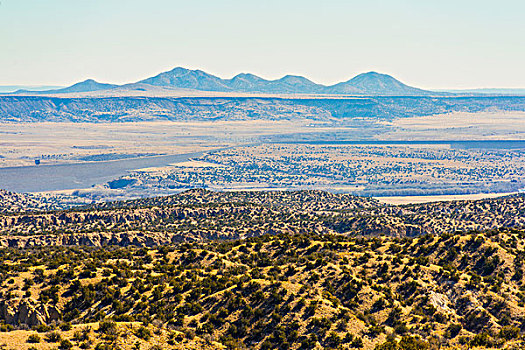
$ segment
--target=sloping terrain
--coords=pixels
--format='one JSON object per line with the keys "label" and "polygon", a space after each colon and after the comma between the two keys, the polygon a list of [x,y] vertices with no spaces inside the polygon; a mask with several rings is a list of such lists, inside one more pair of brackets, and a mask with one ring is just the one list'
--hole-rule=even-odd
{"label": "sloping terrain", "polygon": [[224,193],[201,190],[192,190],[171,196],[100,204],[82,208],[60,211],[17,213],[0,215],[0,247],[24,247],[58,245],[88,245],[93,246],[122,245],[152,246],[177,242],[205,241],[212,239],[241,239],[268,234],[304,234],[383,235],[399,237],[498,229],[502,227],[520,228],[525,226],[525,196],[515,196],[474,201],[441,202],[400,206],[388,206],[371,199],[319,191],[278,192],[240,192]]}
{"label": "sloping terrain", "polygon": [[25,194],[7,191],[0,189],[0,213],[11,213],[29,211],[44,211],[64,209],[69,207],[70,205],[61,200],[60,196],[49,196],[30,194]]}
{"label": "sloping terrain", "polygon": [[134,346],[155,349],[177,348],[282,349],[344,348],[349,349],[434,349],[486,347],[524,348],[522,334],[525,321],[525,297],[523,293],[523,259],[525,231],[504,229],[484,233],[427,235],[416,238],[350,238],[339,235],[269,235],[237,241],[184,244],[149,249],[132,247],[97,249],[84,247],[66,248],[0,249],[0,317],[2,330],[33,329],[0,333],[0,342],[10,342],[10,349],[24,349],[31,345],[41,349],[58,345],[62,348],[130,349]]}

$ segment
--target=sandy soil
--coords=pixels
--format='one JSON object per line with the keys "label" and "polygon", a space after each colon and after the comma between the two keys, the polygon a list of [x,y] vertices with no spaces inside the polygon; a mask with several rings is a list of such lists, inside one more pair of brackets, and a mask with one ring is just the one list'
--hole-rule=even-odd
{"label": "sandy soil", "polygon": [[456,195],[446,195],[424,196],[404,196],[382,197],[373,197],[383,203],[395,205],[424,203],[443,201],[468,200],[476,200],[501,197],[514,194],[516,193],[480,193],[476,194]]}
{"label": "sandy soil", "polygon": [[481,140],[495,140],[499,139],[516,140],[525,140],[525,112],[492,112],[470,113],[459,112],[440,115],[406,118],[399,118],[391,122],[385,122],[384,125],[395,128],[395,130],[381,135],[379,139],[386,140]]}
{"label": "sandy soil", "polygon": [[114,154],[175,154],[197,152],[212,148],[257,142],[259,137],[267,135],[315,132],[337,130],[339,128],[330,128],[319,125],[311,126],[311,121],[304,122],[272,121],[164,122],[116,123],[22,123],[0,124],[0,167],[34,165],[34,159],[40,159],[42,164],[72,163],[81,162],[78,158],[95,155]]}

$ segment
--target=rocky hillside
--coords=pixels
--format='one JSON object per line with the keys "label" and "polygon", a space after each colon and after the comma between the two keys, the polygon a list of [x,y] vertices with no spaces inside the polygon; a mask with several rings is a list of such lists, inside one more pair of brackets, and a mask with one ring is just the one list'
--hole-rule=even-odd
{"label": "rocky hillside", "polygon": [[0,213],[11,213],[29,211],[43,211],[64,209],[65,208],[70,206],[63,202],[60,196],[49,196],[30,194],[24,194],[12,192],[0,189]]}
{"label": "rocky hillside", "polygon": [[177,242],[189,242],[219,239],[241,239],[269,234],[303,234],[382,235],[399,237],[498,229],[502,227],[521,228],[525,226],[525,196],[513,196],[502,198],[472,201],[441,202],[415,205],[393,206],[383,205],[372,199],[342,194],[335,194],[319,191],[233,192],[227,193],[202,190],[191,190],[173,196],[105,203],[74,209],[57,211],[17,213],[0,215],[0,247],[25,247],[55,245],[89,245],[93,246],[116,245],[152,246]]}
{"label": "rocky hillside", "polygon": [[269,235],[243,240],[173,245],[150,249],[133,247],[100,249],[83,247],[65,248],[0,249],[0,328],[8,333],[0,333],[0,342],[9,342],[16,349],[60,347],[108,349],[125,348],[164,349],[168,348],[291,349],[450,349],[479,347],[517,349],[524,348],[523,333],[525,306],[523,286],[524,231],[502,229],[484,233],[429,235],[412,238],[354,238],[337,235]]}

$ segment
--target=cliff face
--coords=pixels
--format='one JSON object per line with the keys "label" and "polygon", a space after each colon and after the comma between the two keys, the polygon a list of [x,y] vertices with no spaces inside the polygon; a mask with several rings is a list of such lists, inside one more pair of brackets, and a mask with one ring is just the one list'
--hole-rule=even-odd
{"label": "cliff face", "polygon": [[113,246],[129,246],[150,247],[186,241],[197,240],[197,237],[192,237],[191,233],[183,235],[179,233],[159,232],[121,232],[117,233],[105,232],[95,232],[93,233],[61,234],[56,235],[52,234],[46,235],[20,236],[0,236],[0,248],[28,248],[44,246],[84,246],[99,247],[112,245]]}
{"label": "cliff face", "polygon": [[40,303],[31,298],[25,298],[20,300],[8,300],[10,301],[2,300],[0,303],[0,319],[3,319],[7,324],[18,325],[37,326],[43,324],[48,324],[61,318],[61,314],[56,307]]}
{"label": "cliff face", "polygon": [[459,97],[455,98],[445,97],[381,97],[306,99],[241,97],[198,97],[192,98],[148,97],[62,98],[45,96],[0,96],[0,122],[36,122],[41,121],[68,122],[114,122],[159,121],[171,120],[175,121],[236,120],[288,120],[299,119],[326,120],[352,118],[372,118],[387,119],[437,114],[457,111],[476,112],[487,110],[525,111],[525,97]]}

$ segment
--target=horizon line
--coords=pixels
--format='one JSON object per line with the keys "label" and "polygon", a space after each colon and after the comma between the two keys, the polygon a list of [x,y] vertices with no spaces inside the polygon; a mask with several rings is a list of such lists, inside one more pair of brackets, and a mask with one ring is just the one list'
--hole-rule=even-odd
{"label": "horizon line", "polygon": [[525,90],[525,86],[521,87],[499,87],[495,86],[473,87],[449,87],[441,88],[423,87],[402,81],[395,77],[393,74],[380,72],[376,70],[365,71],[357,74],[345,80],[341,80],[331,84],[319,83],[311,79],[307,75],[293,74],[286,74],[276,78],[265,78],[260,75],[252,73],[246,71],[242,71],[234,75],[230,78],[224,78],[217,74],[211,73],[200,68],[186,68],[182,66],[176,66],[170,69],[161,71],[145,78],[142,78],[136,81],[118,82],[117,83],[99,80],[93,77],[81,78],[71,83],[62,84],[42,83],[0,83],[0,88],[14,87],[19,88],[48,88],[57,89],[70,87],[77,84],[92,80],[98,83],[105,84],[110,84],[120,86],[137,83],[147,79],[152,78],[164,73],[167,73],[179,68],[194,72],[199,71],[223,80],[231,80],[240,75],[252,75],[264,80],[271,82],[280,80],[286,77],[298,77],[306,79],[315,84],[328,87],[349,81],[361,75],[373,73],[390,77],[406,85],[420,89],[436,92],[461,91],[484,90]]}

